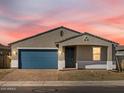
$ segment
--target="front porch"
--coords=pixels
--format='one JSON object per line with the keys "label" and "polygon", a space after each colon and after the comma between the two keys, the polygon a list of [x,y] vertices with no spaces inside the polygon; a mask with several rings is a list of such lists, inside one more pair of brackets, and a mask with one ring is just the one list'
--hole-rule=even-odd
{"label": "front porch", "polygon": [[[78,69],[82,68],[83,69],[103,69],[110,70],[115,69],[116,62],[115,61],[115,48],[117,45],[117,43],[110,41],[105,39],[88,33],[84,33],[84,34],[76,36],[60,41],[55,44],[57,44],[59,49],[58,64],[58,68],[61,69],[65,69],[66,67],[67,62],[69,62],[65,59],[68,58],[74,61],[69,61],[70,64],[72,62],[75,63],[75,68]],[[69,57],[66,56],[65,48],[67,47],[74,47],[75,52],[73,54],[73,52],[71,53],[75,56],[73,58]]]}
{"label": "front porch", "polygon": [[59,70],[68,69],[100,69],[111,70],[116,68],[116,66],[112,64],[116,62],[113,61],[110,61],[108,60],[109,52],[110,51],[107,46],[93,45],[72,45],[70,46],[63,46],[60,48],[59,46],[59,51],[58,53],[59,57],[58,64],[58,68]]}

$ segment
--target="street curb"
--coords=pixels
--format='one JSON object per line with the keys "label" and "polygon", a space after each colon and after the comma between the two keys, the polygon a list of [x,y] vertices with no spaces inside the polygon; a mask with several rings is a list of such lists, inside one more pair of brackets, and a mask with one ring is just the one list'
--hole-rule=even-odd
{"label": "street curb", "polygon": [[120,81],[122,80],[118,81],[0,81],[0,87],[9,86],[18,86],[16,87],[25,86],[124,86],[124,81]]}

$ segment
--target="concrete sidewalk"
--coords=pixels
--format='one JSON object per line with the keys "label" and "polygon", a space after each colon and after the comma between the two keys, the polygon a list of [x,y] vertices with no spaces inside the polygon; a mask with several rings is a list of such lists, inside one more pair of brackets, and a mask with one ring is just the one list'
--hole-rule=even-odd
{"label": "concrete sidewalk", "polygon": [[121,81],[0,81],[0,87],[7,86],[19,86],[17,87],[22,86],[124,86],[124,81],[120,80]]}

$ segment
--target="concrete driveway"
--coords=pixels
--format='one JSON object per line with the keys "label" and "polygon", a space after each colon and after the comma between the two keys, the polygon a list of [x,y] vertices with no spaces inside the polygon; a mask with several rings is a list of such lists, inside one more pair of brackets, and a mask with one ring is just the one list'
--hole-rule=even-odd
{"label": "concrete driveway", "polygon": [[16,69],[14,70],[10,73],[5,76],[5,77],[0,80],[3,81],[42,81],[40,80],[44,81],[47,80],[51,81],[55,81],[58,80],[58,71],[56,70],[50,70],[52,69],[48,70],[44,69],[46,70],[41,69],[43,70],[39,69]]}

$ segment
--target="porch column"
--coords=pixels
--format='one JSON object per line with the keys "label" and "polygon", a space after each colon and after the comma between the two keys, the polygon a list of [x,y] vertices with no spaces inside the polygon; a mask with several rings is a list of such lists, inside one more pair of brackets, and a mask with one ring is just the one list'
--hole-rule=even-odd
{"label": "porch column", "polygon": [[107,55],[107,68],[105,69],[110,70],[114,69],[113,68],[113,64],[112,57],[113,54],[112,53],[112,46],[108,46]]}
{"label": "porch column", "polygon": [[65,68],[65,57],[64,48],[61,46],[59,46],[58,53],[58,69],[61,70]]}

